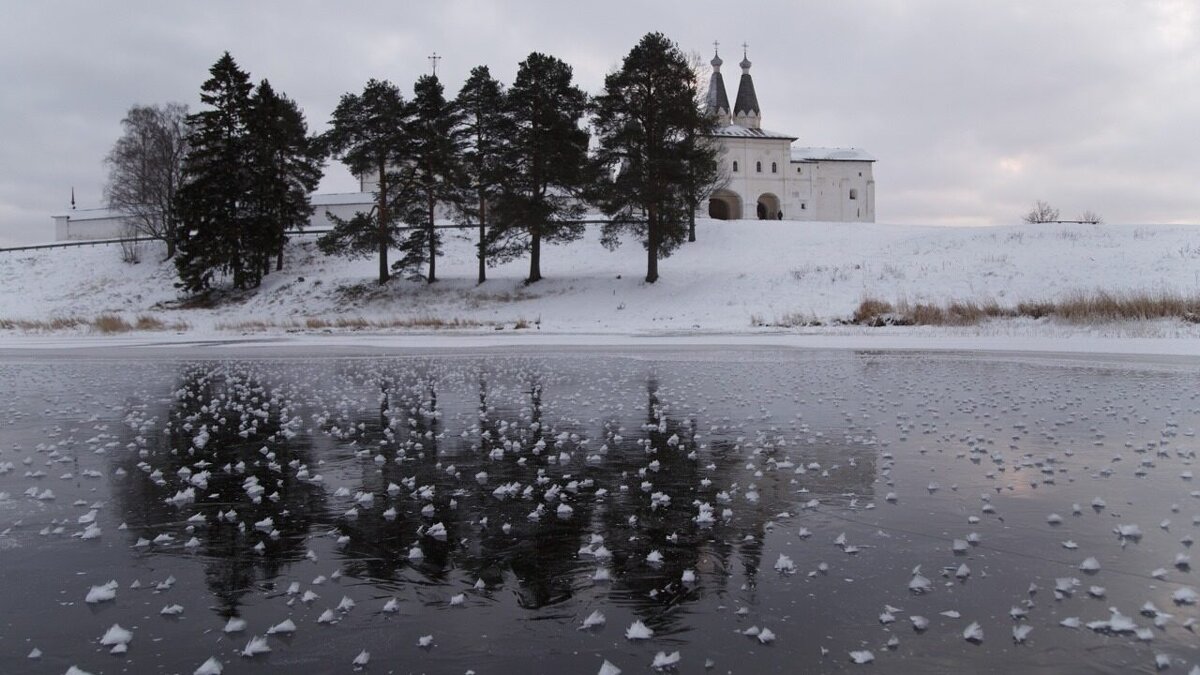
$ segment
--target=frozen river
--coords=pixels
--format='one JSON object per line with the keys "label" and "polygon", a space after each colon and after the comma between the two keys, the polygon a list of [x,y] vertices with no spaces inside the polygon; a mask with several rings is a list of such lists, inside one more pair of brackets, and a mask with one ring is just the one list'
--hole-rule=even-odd
{"label": "frozen river", "polygon": [[0,356],[0,673],[146,673],[343,672],[410,673],[651,672],[654,665],[683,672],[1155,672],[1190,672],[1200,661],[1193,540],[1200,535],[1200,486],[1194,478],[1200,420],[1200,365],[1193,360],[1092,359],[947,353],[685,348],[589,352],[565,349],[376,356],[291,352],[286,357],[185,355]]}

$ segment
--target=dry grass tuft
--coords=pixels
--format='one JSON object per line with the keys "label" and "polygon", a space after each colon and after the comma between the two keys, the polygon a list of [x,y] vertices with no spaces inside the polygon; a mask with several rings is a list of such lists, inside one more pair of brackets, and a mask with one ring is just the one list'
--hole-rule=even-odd
{"label": "dry grass tuft", "polygon": [[378,319],[369,319],[361,317],[341,317],[331,318],[316,316],[309,316],[300,321],[290,321],[280,322],[261,320],[254,320],[220,323],[216,325],[217,330],[230,331],[257,332],[276,329],[289,330],[305,329],[312,330],[327,330],[338,329],[347,330],[416,328],[431,329],[451,329],[474,328],[492,324],[488,322],[457,318],[447,319],[433,316],[401,317]]}
{"label": "dry grass tuft", "polygon": [[874,298],[867,297],[863,299],[859,306],[855,311],[852,318],[853,323],[862,324],[870,323],[879,319],[886,315],[892,314],[894,310],[893,306],[888,302]]}
{"label": "dry grass tuft", "polygon": [[1052,315],[1057,307],[1054,303],[1045,301],[1025,301],[1018,303],[1016,310],[1018,315],[1038,319]]}
{"label": "dry grass tuft", "polygon": [[91,331],[106,334],[114,334],[130,332],[135,330],[144,331],[185,331],[190,329],[190,325],[182,321],[173,322],[169,324],[152,315],[145,314],[137,316],[132,323],[119,315],[109,313],[100,315],[90,320],[74,317],[58,317],[45,320],[0,319],[0,330],[19,330],[24,332],[45,333],[59,332],[85,328]]}
{"label": "dry grass tuft", "polygon": [[444,319],[439,317],[428,316],[424,317],[399,318],[388,321],[377,322],[378,327],[393,328],[423,328],[446,329],[480,327],[484,325],[491,325],[491,322],[482,322],[470,319],[462,319],[458,318]]}
{"label": "dry grass tuft", "polygon": [[1196,317],[1200,315],[1200,296],[1185,296],[1176,293],[1163,291],[1152,293],[1109,293],[1104,291],[1090,294],[1074,293],[1057,305],[1055,314],[1062,319],[1075,323],[1099,320],[1144,320],[1168,318],[1180,318],[1194,322]]}
{"label": "dry grass tuft", "polygon": [[45,320],[0,319],[0,329],[9,330],[19,330],[27,332],[48,332],[59,331],[77,328],[89,322],[73,317],[59,317]]}
{"label": "dry grass tuft", "polygon": [[1191,323],[1200,323],[1200,295],[1188,296],[1173,292],[1132,292],[1114,293],[1099,291],[1095,292],[1076,292],[1059,301],[1022,301],[1014,307],[1005,307],[992,300],[982,302],[955,300],[942,305],[927,303],[910,304],[902,301],[896,305],[874,298],[865,298],[853,314],[852,322],[861,325],[877,326],[890,325],[971,326],[990,319],[1023,317],[1035,319],[1055,318],[1068,323],[1079,324],[1112,321],[1178,319]]}
{"label": "dry grass tuft", "polygon": [[234,322],[221,322],[216,324],[215,329],[222,330],[248,332],[258,332],[281,327],[294,327],[294,324],[281,326],[273,322],[269,322],[261,320],[246,320]]}
{"label": "dry grass tuft", "polygon": [[157,331],[164,330],[168,327],[162,320],[152,315],[143,314],[138,316],[135,321],[134,326],[135,330]]}
{"label": "dry grass tuft", "polygon": [[134,326],[118,315],[110,314],[105,314],[99,316],[92,320],[91,325],[92,330],[105,334],[122,333],[128,332],[133,330]]}
{"label": "dry grass tuft", "polygon": [[751,325],[757,327],[788,328],[821,326],[825,324],[813,314],[807,314],[800,312],[789,312],[779,316],[769,322],[764,319],[760,314],[751,314]]}

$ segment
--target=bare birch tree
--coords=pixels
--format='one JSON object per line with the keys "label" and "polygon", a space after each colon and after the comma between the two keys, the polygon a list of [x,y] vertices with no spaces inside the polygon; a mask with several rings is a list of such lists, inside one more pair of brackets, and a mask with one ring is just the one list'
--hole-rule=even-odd
{"label": "bare birch tree", "polygon": [[132,227],[139,235],[163,240],[167,246],[167,259],[174,255],[177,242],[175,204],[177,192],[181,184],[183,161],[187,153],[187,121],[188,109],[185,104],[171,102],[161,105],[134,105],[122,121],[123,135],[117,140],[105,161],[109,169],[109,178],[104,190],[107,208],[123,213]]}

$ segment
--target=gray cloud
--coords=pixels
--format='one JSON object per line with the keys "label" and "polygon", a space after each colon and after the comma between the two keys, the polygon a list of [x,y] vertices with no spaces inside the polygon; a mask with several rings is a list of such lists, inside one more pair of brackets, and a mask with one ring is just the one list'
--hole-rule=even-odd
{"label": "gray cloud", "polygon": [[[475,64],[486,63],[500,79],[511,81],[519,61],[532,50],[549,52],[573,64],[581,86],[592,92],[643,32],[661,30],[688,50],[708,54],[718,38],[728,65],[741,58],[738,44],[747,39],[766,128],[797,134],[805,145],[863,146],[877,156],[878,214],[880,222],[982,224],[1011,222],[1035,199],[1047,199],[1071,215],[1091,208],[1111,222],[1200,222],[1200,133],[1200,10],[1193,0],[1125,1],[1045,0],[969,3],[958,0],[863,0],[837,3],[759,2],[735,5],[704,1],[575,3],[554,1],[317,3],[216,1],[200,3],[128,2],[123,4],[82,2],[9,3],[0,26],[0,244],[51,240],[51,213],[64,211],[72,185],[81,204],[98,204],[106,174],[102,163],[130,104],[179,100],[198,108],[198,89],[220,52],[228,49],[255,79],[266,78],[304,106],[311,126],[319,131],[342,93],[358,90],[369,77],[389,78],[408,90],[434,50],[444,57],[438,70],[452,92]],[[356,186],[342,166],[330,165],[323,190],[350,191]]]}

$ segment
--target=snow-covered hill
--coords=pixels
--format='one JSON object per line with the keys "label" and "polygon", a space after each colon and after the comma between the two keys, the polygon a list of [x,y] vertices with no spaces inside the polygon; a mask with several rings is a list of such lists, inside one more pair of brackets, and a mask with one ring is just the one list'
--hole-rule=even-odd
{"label": "snow-covered hill", "polygon": [[140,265],[122,264],[117,246],[103,246],[0,253],[0,320],[44,320],[67,317],[90,319],[108,312],[130,319],[148,313],[167,323],[185,322],[192,332],[247,329],[259,323],[273,330],[328,321],[361,319],[400,326],[444,322],[512,325],[522,319],[552,332],[627,333],[670,330],[751,331],[755,324],[794,324],[812,320],[828,322],[849,317],[865,296],[896,302],[995,301],[1005,306],[1031,300],[1056,300],[1078,291],[1165,291],[1200,294],[1200,226],[1032,225],[984,228],[747,221],[701,221],[697,240],[661,263],[659,283],[644,284],[645,253],[638,243],[627,243],[614,253],[601,248],[594,230],[582,241],[544,251],[543,281],[525,287],[527,261],[519,260],[489,270],[489,282],[476,287],[472,243],[466,238],[450,238],[438,268],[443,280],[433,285],[397,279],[381,289],[374,284],[375,259],[349,260],[321,256],[310,237],[298,238],[288,249],[284,271],[270,274],[260,290],[237,302],[210,309],[169,309],[177,296],[173,265],[160,263],[161,249],[145,246]]}

